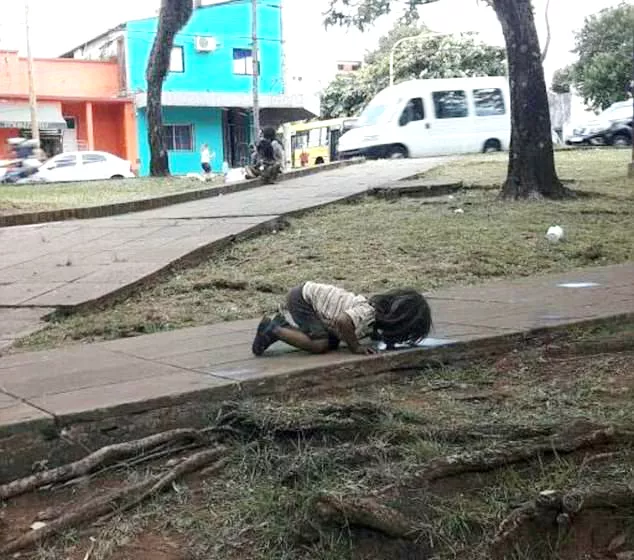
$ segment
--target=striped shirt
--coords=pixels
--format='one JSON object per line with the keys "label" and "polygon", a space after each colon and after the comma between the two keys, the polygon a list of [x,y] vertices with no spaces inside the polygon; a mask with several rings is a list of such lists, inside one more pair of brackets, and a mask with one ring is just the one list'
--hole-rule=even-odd
{"label": "striped shirt", "polygon": [[375,318],[375,310],[365,297],[357,295],[335,286],[310,282],[306,282],[303,287],[302,296],[313,308],[320,319],[325,325],[330,326],[343,312],[350,318],[354,326],[356,335],[359,340],[371,335]]}

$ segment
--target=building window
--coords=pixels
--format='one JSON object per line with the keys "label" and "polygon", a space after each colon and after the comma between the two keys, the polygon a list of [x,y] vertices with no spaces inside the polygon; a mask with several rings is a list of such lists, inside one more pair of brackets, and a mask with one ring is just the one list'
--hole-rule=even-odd
{"label": "building window", "polygon": [[165,125],[164,128],[165,142],[168,151],[194,151],[193,136],[193,125]]}
{"label": "building window", "polygon": [[182,46],[174,46],[171,51],[170,58],[169,71],[175,73],[184,73],[184,50]]}
{"label": "building window", "polygon": [[468,108],[466,92],[461,90],[455,90],[453,91],[445,91],[433,92],[433,99],[436,117],[438,119],[464,118],[468,116]]}
{"label": "building window", "polygon": [[473,90],[476,116],[494,116],[503,115],[506,113],[504,97],[502,91],[496,88],[485,89],[479,89]]}
{"label": "building window", "polygon": [[251,49],[233,49],[233,73],[239,75],[252,75],[254,66],[253,59],[253,54]]}

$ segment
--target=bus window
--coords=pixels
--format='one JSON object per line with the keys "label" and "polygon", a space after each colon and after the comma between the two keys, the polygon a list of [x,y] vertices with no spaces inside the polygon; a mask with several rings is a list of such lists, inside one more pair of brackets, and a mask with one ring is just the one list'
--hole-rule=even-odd
{"label": "bus window", "polygon": [[422,98],[411,98],[408,102],[403,111],[399,120],[399,125],[404,126],[411,122],[416,121],[420,121],[425,119],[424,106]]}
{"label": "bus window", "polygon": [[309,131],[309,138],[308,147],[313,148],[321,146],[321,128],[317,128]]}
{"label": "bus window", "polygon": [[466,92],[461,90],[454,90],[452,91],[443,91],[433,92],[433,99],[436,117],[438,119],[464,118],[468,116],[468,109]]}
{"label": "bus window", "polygon": [[473,90],[475,109],[476,116],[493,116],[504,115],[506,112],[504,98],[501,90],[497,88],[487,88],[485,89],[477,89]]}
{"label": "bus window", "polygon": [[308,147],[308,131],[302,131],[304,132],[299,132],[292,136],[291,142],[293,150],[300,149],[304,149]]}

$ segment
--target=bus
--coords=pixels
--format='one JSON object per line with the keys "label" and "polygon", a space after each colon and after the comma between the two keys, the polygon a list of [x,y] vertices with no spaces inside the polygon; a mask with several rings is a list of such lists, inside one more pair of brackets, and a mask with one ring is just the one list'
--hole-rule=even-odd
{"label": "bus", "polygon": [[354,127],[356,119],[350,118],[337,118],[337,119],[305,121],[290,123],[284,126],[284,135],[287,140],[287,151],[290,167],[295,168],[325,164],[338,159],[337,150],[339,139],[343,133]]}

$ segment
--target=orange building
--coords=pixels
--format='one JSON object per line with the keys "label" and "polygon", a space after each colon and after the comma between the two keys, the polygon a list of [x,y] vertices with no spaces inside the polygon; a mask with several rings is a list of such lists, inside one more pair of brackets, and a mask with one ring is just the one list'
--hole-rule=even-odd
{"label": "orange building", "polygon": [[[33,66],[34,81],[37,97],[37,110],[42,148],[50,155],[65,151],[88,150],[100,150],[115,154],[136,164],[138,157],[135,112],[133,100],[127,92],[124,65],[115,59],[108,61],[94,61],[60,58],[56,59],[34,59]],[[29,136],[31,132],[31,122],[29,106],[27,60],[13,51],[0,51],[0,159],[10,156],[6,140],[18,136]]]}

